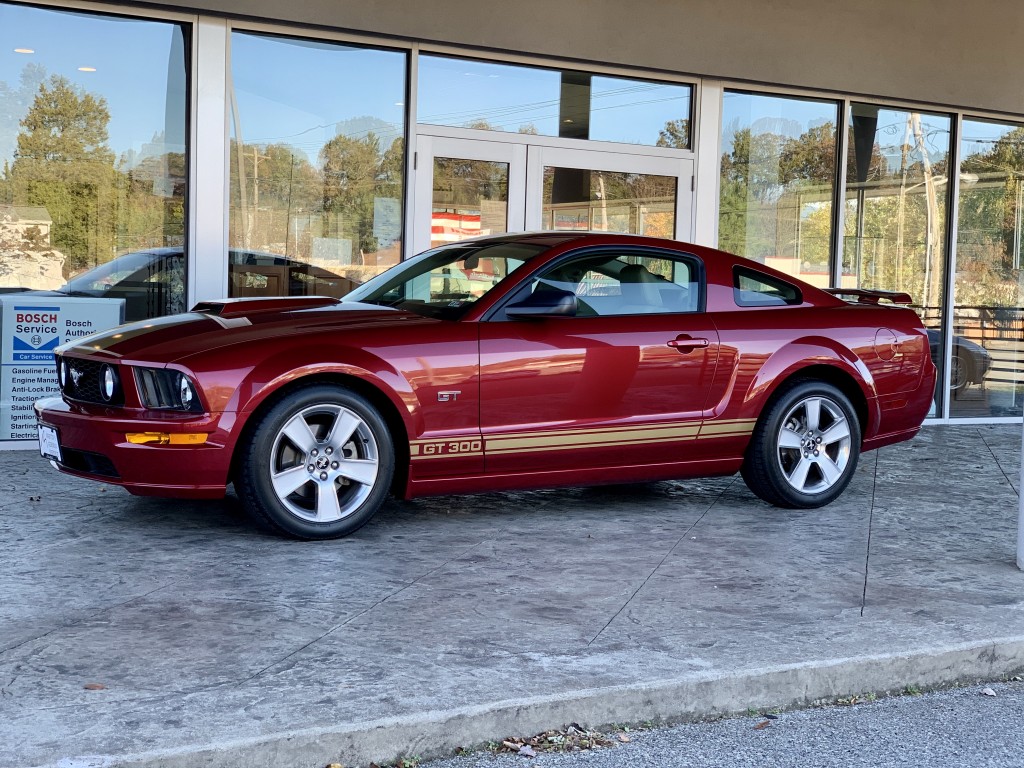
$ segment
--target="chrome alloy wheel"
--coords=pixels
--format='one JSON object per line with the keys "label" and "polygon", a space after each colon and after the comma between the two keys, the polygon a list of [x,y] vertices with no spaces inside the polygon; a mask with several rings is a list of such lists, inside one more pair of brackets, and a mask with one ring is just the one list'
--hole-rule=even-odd
{"label": "chrome alloy wheel", "polygon": [[851,458],[851,433],[850,426],[840,406],[830,398],[822,396],[810,396],[797,401],[784,416],[777,440],[777,460],[787,483],[795,490],[804,494],[817,494],[826,491],[842,479]]}
{"label": "chrome alloy wheel", "polygon": [[372,491],[379,475],[379,450],[372,431],[365,421],[353,411],[340,405],[322,404],[305,408],[290,418],[275,436],[270,456],[270,478],[274,491],[281,502],[291,513],[304,520],[320,523],[339,521],[356,512]]}

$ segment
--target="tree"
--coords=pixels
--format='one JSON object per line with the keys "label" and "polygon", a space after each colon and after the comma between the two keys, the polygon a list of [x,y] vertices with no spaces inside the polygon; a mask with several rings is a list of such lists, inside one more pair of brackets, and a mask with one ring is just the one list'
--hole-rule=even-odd
{"label": "tree", "polygon": [[666,122],[665,127],[659,131],[659,136],[656,142],[656,146],[685,149],[690,149],[690,124],[689,119],[683,119],[676,119]]}
{"label": "tree", "polygon": [[25,204],[44,206],[53,220],[53,245],[68,256],[65,268],[72,271],[109,258],[114,254],[116,172],[113,165],[114,154],[107,145],[110,114],[105,100],[76,87],[64,77],[55,75],[40,85],[32,105],[20,123],[15,160],[10,170],[13,199]]}
{"label": "tree", "polygon": [[328,229],[324,235],[347,236],[361,255],[376,252],[379,246],[374,231],[374,200],[383,157],[378,137],[372,131],[363,138],[354,138],[343,135],[334,136],[320,151],[321,171],[323,178],[323,212],[335,214],[324,224]]}
{"label": "tree", "polygon": [[[13,160],[17,143],[17,136],[20,131],[20,121],[32,106],[41,85],[46,79],[46,68],[39,64],[32,62],[23,68],[17,88],[0,80],[0,103],[5,107],[0,113],[0,156],[6,164]],[[11,202],[1,198],[0,202]]]}

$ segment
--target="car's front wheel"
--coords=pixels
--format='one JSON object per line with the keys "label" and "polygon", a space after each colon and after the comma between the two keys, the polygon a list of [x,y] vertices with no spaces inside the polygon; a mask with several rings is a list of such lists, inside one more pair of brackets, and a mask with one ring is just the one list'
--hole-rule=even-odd
{"label": "car's front wheel", "polygon": [[319,384],[292,391],[263,414],[251,432],[247,444],[243,446],[235,485],[246,507],[277,531],[302,539],[327,539],[348,535],[364,525],[381,506],[389,490],[394,468],[393,444],[385,422],[374,406],[360,395],[337,386]]}
{"label": "car's front wheel", "polygon": [[860,426],[854,409],[848,398],[834,386],[823,382],[803,380],[792,383],[775,398],[758,421],[741,473],[749,488],[762,499],[777,506],[793,508],[814,508],[828,504],[839,496],[850,482],[857,466],[861,441]]}

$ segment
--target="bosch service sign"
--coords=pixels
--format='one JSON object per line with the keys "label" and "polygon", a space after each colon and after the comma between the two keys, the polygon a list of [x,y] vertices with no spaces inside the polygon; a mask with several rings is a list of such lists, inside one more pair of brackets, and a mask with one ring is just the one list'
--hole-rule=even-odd
{"label": "bosch service sign", "polygon": [[0,414],[0,440],[37,440],[33,403],[41,397],[59,394],[54,363],[53,351],[59,345],[120,324],[123,316],[123,301],[119,299],[102,299],[67,297],[33,297],[22,294],[0,295],[0,332],[2,336],[2,377],[0,381],[0,399],[2,403]]}
{"label": "bosch service sign", "polygon": [[52,352],[60,343],[59,323],[61,310],[59,306],[38,307],[28,306],[13,306],[14,320],[14,332],[12,340],[13,363],[36,362],[46,363],[53,358]]}

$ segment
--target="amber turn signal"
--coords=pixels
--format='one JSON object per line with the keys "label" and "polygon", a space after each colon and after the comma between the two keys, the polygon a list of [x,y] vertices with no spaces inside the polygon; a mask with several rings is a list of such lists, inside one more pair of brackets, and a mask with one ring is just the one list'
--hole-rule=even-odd
{"label": "amber turn signal", "polygon": [[138,433],[127,433],[126,438],[129,443],[136,444],[145,444],[154,443],[160,445],[197,445],[205,443],[208,437],[208,433],[173,433],[151,432],[142,432]]}

